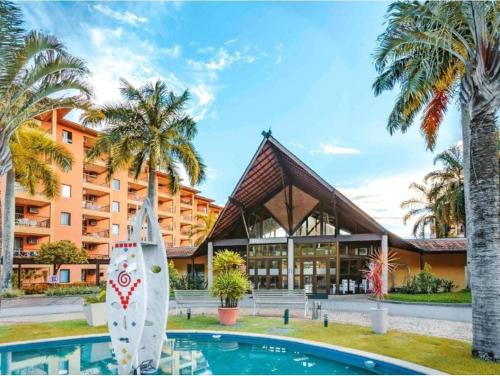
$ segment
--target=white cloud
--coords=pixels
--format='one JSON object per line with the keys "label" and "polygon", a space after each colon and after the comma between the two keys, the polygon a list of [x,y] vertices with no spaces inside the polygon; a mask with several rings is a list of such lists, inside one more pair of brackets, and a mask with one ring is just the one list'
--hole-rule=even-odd
{"label": "white cloud", "polygon": [[99,4],[93,6],[93,10],[94,9],[99,12],[116,20],[133,26],[137,26],[140,24],[146,23],[148,20],[147,18],[137,15],[128,11],[123,12],[115,11],[108,7],[104,5]]}
{"label": "white cloud", "polygon": [[226,45],[232,44],[237,42],[238,40],[237,38],[233,38],[231,39],[230,39],[224,42],[225,46]]}
{"label": "white cloud", "polygon": [[312,152],[316,154],[321,153],[319,154],[334,155],[353,155],[360,154],[359,150],[354,148],[348,147],[337,146],[332,144],[326,143],[320,143],[319,148],[312,151]]}
{"label": "white cloud", "polygon": [[178,58],[181,56],[182,50],[182,46],[176,44],[168,48],[164,48],[159,50],[162,54],[163,53],[168,56],[174,58]]}
{"label": "white cloud", "polygon": [[414,195],[412,191],[408,189],[409,185],[413,182],[419,182],[428,171],[424,170],[383,177],[367,181],[354,188],[344,188],[338,187],[340,191],[350,199],[363,210],[385,227],[403,237],[412,237],[411,231],[412,231],[413,222],[408,223],[405,227],[402,220],[405,210],[400,208],[400,203]]}
{"label": "white cloud", "polygon": [[222,47],[216,50],[209,47],[197,50],[201,53],[211,53],[213,50],[213,56],[209,60],[205,61],[190,59],[187,60],[187,65],[196,70],[205,70],[209,72],[221,71],[238,62],[252,63],[257,59],[253,55],[249,53],[245,49],[241,51],[237,50],[233,52],[229,52],[228,50]]}

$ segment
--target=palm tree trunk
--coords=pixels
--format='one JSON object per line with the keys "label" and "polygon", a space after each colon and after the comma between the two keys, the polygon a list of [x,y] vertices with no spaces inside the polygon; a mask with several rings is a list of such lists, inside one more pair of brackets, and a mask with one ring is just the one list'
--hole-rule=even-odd
{"label": "palm tree trunk", "polygon": [[497,143],[496,112],[498,108],[496,101],[481,91],[481,86],[474,84],[474,93],[469,102],[462,106],[462,119],[464,150],[464,181],[468,250],[467,254],[472,294],[472,313],[473,337],[472,352],[474,356],[484,359],[500,361],[500,226],[499,222],[500,200],[499,166],[497,156]]}
{"label": "palm tree trunk", "polygon": [[[157,181],[156,170],[152,164],[150,164],[148,170],[148,189],[147,196],[156,214],[157,204]],[[148,239],[154,241],[154,235],[152,231],[152,227],[148,220]],[[157,217],[155,220],[158,221]],[[159,236],[159,234],[156,235]]]}
{"label": "palm tree trunk", "polygon": [[12,168],[6,172],[6,185],[4,209],[4,218],[3,223],[4,227],[3,232],[3,282],[2,289],[12,289],[12,272],[13,268],[14,236],[15,214],[15,191],[14,193],[15,181],[14,171]]}

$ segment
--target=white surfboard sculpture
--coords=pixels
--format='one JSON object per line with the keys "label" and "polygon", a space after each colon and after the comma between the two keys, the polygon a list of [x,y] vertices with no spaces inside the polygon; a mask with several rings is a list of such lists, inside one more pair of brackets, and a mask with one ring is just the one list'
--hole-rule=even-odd
{"label": "white surfboard sculpture", "polygon": [[[142,373],[148,373],[155,372],[159,366],[163,344],[166,338],[165,331],[167,320],[169,300],[169,279],[166,252],[155,211],[147,198],[136,218],[129,241],[117,243],[113,249],[108,272],[107,300],[108,312],[108,324],[120,374],[129,374],[137,370]],[[148,238],[144,240],[141,233],[146,219],[148,224]],[[130,262],[133,258],[135,263]]]}

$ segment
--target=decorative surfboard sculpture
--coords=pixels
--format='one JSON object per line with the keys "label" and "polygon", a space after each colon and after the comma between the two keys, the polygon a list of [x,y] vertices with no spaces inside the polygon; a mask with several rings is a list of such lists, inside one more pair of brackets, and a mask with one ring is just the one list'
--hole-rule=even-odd
{"label": "decorative surfboard sculpture", "polygon": [[[113,248],[107,279],[107,302],[108,325],[115,354],[118,364],[119,374],[142,373],[151,373],[156,371],[159,365],[163,344],[166,338],[165,331],[167,320],[169,300],[169,279],[166,252],[155,212],[147,198],[136,218],[129,241],[117,243]],[[147,236],[142,235],[144,223],[147,223]]]}

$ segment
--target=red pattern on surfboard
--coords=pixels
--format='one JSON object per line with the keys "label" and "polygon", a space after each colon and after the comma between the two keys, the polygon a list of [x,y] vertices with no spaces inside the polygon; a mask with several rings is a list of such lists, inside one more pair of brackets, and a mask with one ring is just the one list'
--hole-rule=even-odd
{"label": "red pattern on surfboard", "polygon": [[[109,280],[109,283],[119,297],[122,308],[126,310],[132,295],[137,287],[141,283],[141,279],[139,277],[137,280],[130,288],[125,296],[122,293],[122,292],[118,286],[127,287],[130,283],[130,276],[122,271],[118,277],[118,285],[117,285],[113,280]],[[128,276],[128,280],[123,277],[120,279],[122,272],[124,276]],[[126,283],[126,285],[123,284]]]}

